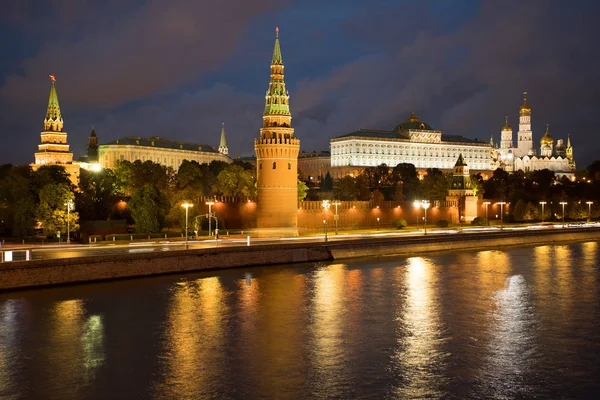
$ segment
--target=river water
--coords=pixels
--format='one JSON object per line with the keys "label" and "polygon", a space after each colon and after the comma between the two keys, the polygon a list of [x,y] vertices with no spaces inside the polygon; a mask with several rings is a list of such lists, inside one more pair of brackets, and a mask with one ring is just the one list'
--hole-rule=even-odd
{"label": "river water", "polygon": [[597,241],[567,245],[513,248],[497,251],[459,252],[410,257],[382,257],[337,263],[303,264],[176,275],[6,293],[0,294],[0,399],[287,399],[522,398],[588,398],[600,390],[600,250]]}

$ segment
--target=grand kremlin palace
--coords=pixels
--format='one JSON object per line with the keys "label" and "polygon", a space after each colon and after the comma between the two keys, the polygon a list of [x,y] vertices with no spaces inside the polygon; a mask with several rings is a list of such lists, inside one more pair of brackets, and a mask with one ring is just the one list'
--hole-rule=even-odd
{"label": "grand kremlin palace", "polygon": [[412,111],[410,118],[396,127],[393,131],[371,130],[361,129],[354,132],[333,138],[330,143],[332,175],[339,175],[335,167],[360,167],[377,166],[384,163],[392,168],[400,163],[412,163],[418,169],[436,168],[444,170],[451,170],[461,152],[466,163],[475,171],[492,171],[489,143],[456,135],[448,135],[434,129],[428,124],[420,121]]}

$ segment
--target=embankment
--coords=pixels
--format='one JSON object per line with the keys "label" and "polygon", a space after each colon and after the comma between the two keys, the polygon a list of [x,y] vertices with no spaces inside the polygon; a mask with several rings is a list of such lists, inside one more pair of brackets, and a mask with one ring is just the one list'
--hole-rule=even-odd
{"label": "embankment", "polygon": [[0,290],[74,283],[216,269],[270,265],[301,262],[313,262],[362,257],[397,255],[410,256],[433,251],[496,249],[507,246],[550,244],[563,242],[600,240],[600,228],[523,231],[508,231],[488,233],[465,233],[414,237],[404,236],[381,236],[324,242],[253,245],[249,247],[229,247],[132,254],[29,261],[19,261],[0,264]]}

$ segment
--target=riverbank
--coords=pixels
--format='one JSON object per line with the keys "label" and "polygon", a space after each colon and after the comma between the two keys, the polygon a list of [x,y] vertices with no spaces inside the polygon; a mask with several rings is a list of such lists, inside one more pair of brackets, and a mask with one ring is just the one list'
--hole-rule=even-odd
{"label": "riverbank", "polygon": [[444,234],[396,237],[376,236],[314,243],[255,244],[247,246],[186,250],[45,260],[19,261],[0,264],[0,290],[14,289],[107,280],[196,271],[282,264],[287,263],[329,261],[360,257],[371,257],[393,255],[410,256],[422,253],[442,251],[496,249],[507,246],[535,245],[600,240],[600,228],[555,229]]}

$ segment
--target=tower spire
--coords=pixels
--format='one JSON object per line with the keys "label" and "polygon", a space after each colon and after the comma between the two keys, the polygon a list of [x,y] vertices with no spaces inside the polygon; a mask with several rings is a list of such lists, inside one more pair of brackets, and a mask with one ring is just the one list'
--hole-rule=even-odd
{"label": "tower spire", "polygon": [[291,126],[291,116],[289,106],[289,94],[286,88],[284,78],[284,68],[281,54],[279,38],[279,30],[277,26],[276,31],[276,36],[273,56],[270,69],[271,70],[269,87],[266,93],[266,102],[264,116],[280,116],[285,117],[276,123],[282,126]]}
{"label": "tower spire", "polygon": [[273,55],[272,60],[272,65],[283,65],[283,61],[282,59],[280,46],[279,39],[279,29],[280,28],[276,27],[276,38],[275,42]]}
{"label": "tower spire", "polygon": [[218,149],[219,153],[226,155],[228,155],[228,148],[227,146],[225,133],[224,122],[222,122],[222,126],[220,140],[220,144]]}
{"label": "tower spire", "polygon": [[47,110],[46,116],[44,122],[44,127],[45,131],[54,131],[61,132],[63,129],[63,121],[62,117],[55,84],[56,78],[53,74],[50,74],[51,86]]}

